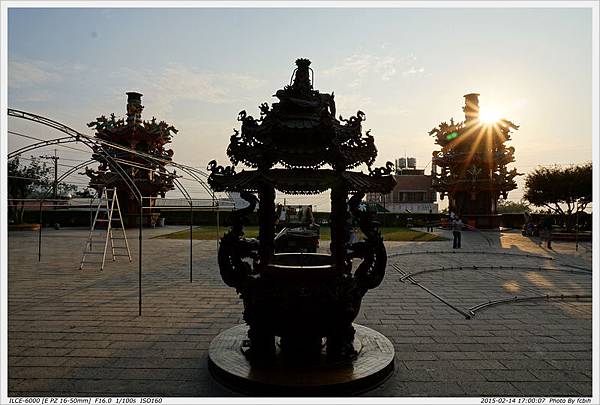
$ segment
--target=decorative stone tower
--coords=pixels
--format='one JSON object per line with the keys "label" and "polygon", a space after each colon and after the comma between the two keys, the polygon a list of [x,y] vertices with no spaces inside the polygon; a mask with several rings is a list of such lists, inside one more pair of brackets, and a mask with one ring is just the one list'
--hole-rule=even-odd
{"label": "decorative stone tower", "polygon": [[[165,145],[171,142],[172,137],[177,131],[174,127],[163,121],[157,123],[154,117],[149,121],[143,121],[141,117],[143,106],[141,102],[142,94],[135,92],[127,92],[126,120],[122,118],[117,120],[114,113],[110,114],[110,119],[103,115],[87,125],[96,130],[95,137],[116,144],[113,148],[109,143],[103,147],[110,155],[126,172],[133,181],[144,198],[142,203],[146,207],[153,207],[158,194],[163,197],[166,192],[174,189],[173,176],[166,171],[163,163],[153,159],[149,160],[140,155],[121,149],[117,145],[159,158],[166,160],[171,160],[173,155],[173,149],[166,149]],[[114,172],[99,155],[95,154],[91,157],[101,163],[96,170],[86,169],[86,173],[90,179],[89,185],[99,192],[105,187],[109,188],[116,187],[124,220],[127,226],[135,226],[138,222],[140,207],[138,198],[119,174]],[[158,218],[159,214],[154,213],[150,210],[144,210],[144,221],[146,225],[152,225]]]}
{"label": "decorative stone tower", "polygon": [[514,147],[506,147],[505,142],[509,141],[511,129],[518,129],[517,125],[505,119],[490,123],[482,122],[479,115],[479,94],[471,93],[464,96],[465,102],[463,109],[466,121],[457,123],[452,118],[449,123],[443,122],[428,133],[436,137],[435,142],[441,146],[441,150],[433,152],[432,166],[433,186],[440,194],[442,199],[447,195],[449,199],[449,210],[461,216],[464,222],[478,228],[499,228],[500,218],[497,212],[497,203],[500,196],[506,199],[509,191],[517,187],[514,179],[518,174],[516,168],[508,171],[507,165],[514,161]]}

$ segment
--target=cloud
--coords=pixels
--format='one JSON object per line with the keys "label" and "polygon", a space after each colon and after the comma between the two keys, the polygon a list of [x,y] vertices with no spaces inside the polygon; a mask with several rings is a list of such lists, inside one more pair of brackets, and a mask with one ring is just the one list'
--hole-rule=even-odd
{"label": "cloud", "polygon": [[369,114],[369,109],[373,106],[374,102],[372,98],[362,94],[354,93],[347,93],[343,94],[337,95],[335,97],[337,115],[341,115],[345,118],[349,118],[350,116],[355,115],[358,110],[362,110],[363,112],[367,113],[367,119]]}
{"label": "cloud", "polygon": [[154,107],[158,114],[172,111],[175,102],[199,102],[216,104],[235,103],[246,100],[249,93],[259,88],[265,84],[265,80],[243,74],[220,72],[210,72],[198,70],[183,64],[172,63],[157,71],[136,71],[129,69],[122,69],[112,74],[112,78],[127,79],[129,87],[135,86],[147,96],[159,102]]}
{"label": "cloud", "polygon": [[410,68],[402,72],[402,76],[405,77],[424,73],[424,71],[425,71],[423,67],[418,68],[414,67],[410,67]]}
{"label": "cloud", "polygon": [[14,89],[32,88],[51,83],[56,83],[63,80],[63,76],[59,73],[60,70],[47,63],[38,61],[23,61],[13,60],[8,62],[8,86]]}
{"label": "cloud", "polygon": [[375,77],[383,81],[388,81],[395,77],[400,71],[403,77],[424,73],[425,68],[416,66],[417,58],[410,53],[408,56],[400,57],[393,55],[376,55],[363,53],[365,54],[354,54],[345,58],[335,66],[324,70],[320,72],[324,77],[328,77],[344,75],[353,76],[353,80],[349,82],[349,87],[358,87],[363,81],[363,79]]}
{"label": "cloud", "polygon": [[399,105],[388,105],[390,106],[385,106],[381,108],[375,109],[373,110],[372,114],[378,116],[396,117],[398,116],[411,114],[413,110]]}

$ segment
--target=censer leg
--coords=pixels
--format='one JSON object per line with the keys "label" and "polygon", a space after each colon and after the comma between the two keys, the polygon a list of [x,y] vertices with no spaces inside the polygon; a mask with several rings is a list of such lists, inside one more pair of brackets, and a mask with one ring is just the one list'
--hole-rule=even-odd
{"label": "censer leg", "polygon": [[334,359],[349,358],[354,358],[357,354],[353,344],[354,340],[355,330],[351,323],[349,325],[341,326],[329,335],[327,337],[327,356]]}

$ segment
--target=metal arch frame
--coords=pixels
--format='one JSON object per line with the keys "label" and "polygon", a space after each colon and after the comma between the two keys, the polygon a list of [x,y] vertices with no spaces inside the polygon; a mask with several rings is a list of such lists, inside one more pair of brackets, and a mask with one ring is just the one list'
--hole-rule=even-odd
{"label": "metal arch frame", "polygon": [[37,149],[42,147],[61,144],[68,143],[78,142],[78,140],[74,140],[70,135],[66,137],[56,138],[51,140],[38,142],[33,144],[31,144],[16,150],[8,154],[7,157],[8,160],[12,159],[18,156],[31,150]]}
{"label": "metal arch frame", "polygon": [[[73,139],[72,142],[78,142],[80,141],[93,150],[93,146],[99,147],[106,146],[115,149],[121,150],[145,159],[148,162],[164,164],[166,166],[171,166],[182,170],[194,178],[210,195],[214,195],[213,191],[201,177],[208,177],[207,173],[201,170],[172,161],[173,160],[158,157],[129,148],[109,141],[103,140],[81,133],[74,129],[51,119],[35,114],[24,111],[8,108],[8,115],[42,124],[48,126],[66,134]],[[48,146],[57,143],[55,139],[50,141],[40,142],[38,147]],[[34,148],[25,149],[25,150],[16,151],[8,155],[10,160],[11,158]],[[226,193],[229,199],[233,200],[228,192]],[[57,139],[67,139],[65,137]],[[66,141],[59,143],[67,143]]]}
{"label": "metal arch frame", "polygon": [[[104,148],[103,143],[91,137],[80,133],[69,127],[47,118],[37,115],[18,110],[8,109],[8,115],[28,120],[42,124],[58,130],[70,136],[75,142],[81,141],[109,165],[110,168],[114,170],[125,183],[140,204],[139,231],[138,246],[139,255],[138,262],[138,311],[140,317],[142,313],[142,257],[143,245],[142,241],[143,215],[143,201],[141,193],[131,178],[118,162],[116,162]],[[40,229],[38,239],[38,261],[41,261],[42,214],[42,204],[49,192],[49,187],[44,194],[40,202]],[[59,179],[62,180],[84,166],[79,164],[64,173]],[[49,145],[47,141],[38,144],[38,148],[44,146]]]}
{"label": "metal arch frame", "polygon": [[[113,157],[106,151],[105,146],[127,152],[143,159],[152,166],[157,163],[168,165],[178,168],[188,174],[202,186],[212,197],[212,205],[214,209],[215,203],[214,193],[200,176],[207,177],[207,173],[192,167],[180,164],[168,159],[161,158],[113,143],[83,134],[65,125],[51,119],[36,114],[8,108],[8,115],[42,124],[55,129],[68,135],[68,136],[40,142],[21,148],[9,154],[8,158],[11,159],[28,151],[37,149],[42,147],[64,143],[81,142],[88,147],[114,171],[125,183],[140,204],[139,221],[139,245],[138,274],[139,316],[142,316],[142,255],[143,202],[144,198],[134,181],[123,168],[119,162],[127,163],[135,163]],[[177,179],[176,174],[167,172],[173,176],[175,185],[184,196],[190,205],[190,282],[192,282],[192,265],[193,253],[192,249],[193,201],[185,188]],[[61,181],[76,171],[93,162],[94,158],[75,166],[63,173],[57,181]],[[41,261],[42,226],[40,226],[38,241],[38,261]],[[42,205],[50,190],[48,187],[40,202],[40,224],[42,224]],[[157,170],[152,167],[144,167],[145,170]],[[232,201],[231,194],[227,193],[228,198]]]}
{"label": "metal arch frame", "polygon": [[73,129],[65,125],[51,119],[38,115],[20,110],[17,110],[9,108],[8,111],[8,116],[11,116],[28,120],[36,122],[51,127],[69,135],[72,137],[78,137],[82,136],[88,138],[88,136],[84,135]]}

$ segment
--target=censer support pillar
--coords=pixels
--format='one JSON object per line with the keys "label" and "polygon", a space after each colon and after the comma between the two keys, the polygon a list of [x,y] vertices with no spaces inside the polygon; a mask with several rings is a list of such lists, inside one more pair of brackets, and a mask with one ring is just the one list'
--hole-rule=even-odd
{"label": "censer support pillar", "polygon": [[274,252],[275,220],[275,190],[273,186],[266,184],[264,184],[259,191],[259,207],[258,214],[260,227],[258,240],[260,241],[259,252],[260,262],[262,266],[266,266],[269,263]]}
{"label": "censer support pillar", "polygon": [[338,269],[341,271],[345,271],[346,259],[345,245],[347,237],[345,228],[348,214],[346,204],[347,206],[348,191],[342,182],[332,187],[330,196],[331,200],[331,243],[330,247]]}

